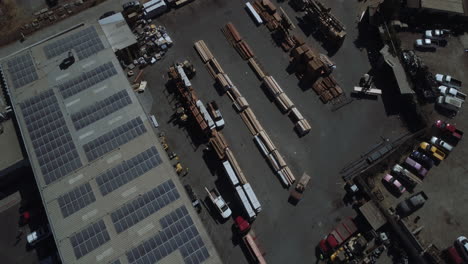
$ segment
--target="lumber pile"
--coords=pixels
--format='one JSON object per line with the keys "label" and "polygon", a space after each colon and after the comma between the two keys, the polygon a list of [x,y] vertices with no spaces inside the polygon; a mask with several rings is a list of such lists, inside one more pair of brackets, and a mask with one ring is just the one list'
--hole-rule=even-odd
{"label": "lumber pile", "polygon": [[227,39],[240,55],[244,60],[249,60],[249,59],[254,57],[253,51],[252,51],[250,47],[245,40],[244,41],[235,27],[231,22],[228,22],[221,30]]}
{"label": "lumber pile", "polygon": [[225,158],[225,152],[227,147],[228,149],[228,145],[222,133],[215,130],[212,130],[212,135],[209,140],[210,143],[212,147],[215,151],[219,159],[221,159],[221,160]]}
{"label": "lumber pile", "polygon": [[307,0],[306,2],[304,19],[310,22],[320,30],[326,38],[332,42],[331,44],[340,45],[343,41],[346,35],[346,29],[344,25],[330,12],[330,8],[326,7],[320,1],[314,0]]}
{"label": "lumber pile", "polygon": [[253,69],[257,76],[262,81],[267,74],[263,67],[258,60],[254,57],[252,59],[251,57],[248,61],[249,66]]}
{"label": "lumber pile", "polygon": [[295,106],[294,105],[293,103],[290,99],[284,92],[273,77],[271,76],[265,76],[263,80],[264,80],[264,84],[267,89],[272,97],[275,101],[280,109],[283,113],[288,113],[291,108]]}
{"label": "lumber pile", "polygon": [[313,90],[318,94],[320,98],[323,103],[326,103],[337,97],[341,96],[343,93],[343,91],[336,81],[332,76],[326,76],[328,77],[321,78],[315,82],[312,86]]}
{"label": "lumber pile", "polygon": [[195,48],[200,56],[203,62],[204,63],[205,63],[210,60],[213,59],[213,56],[211,52],[206,46],[205,42],[202,40],[195,43]]}
{"label": "lumber pile", "polygon": [[254,8],[260,16],[264,21],[264,23],[269,30],[271,31],[275,30],[279,27],[282,20],[281,14],[278,13],[277,10],[276,6],[269,0],[257,0],[252,3]]}
{"label": "lumber pile", "polygon": [[[274,170],[285,186],[290,186],[296,181],[295,177],[271,139],[259,122],[244,96],[240,92],[237,87],[233,84],[226,73],[224,73],[218,63],[211,63],[216,60],[213,56],[211,59],[206,61],[204,65],[213,64],[217,64],[212,71],[218,73],[214,75],[212,73],[213,78],[224,87],[228,87],[226,90],[233,103],[239,111],[240,116],[248,128],[271,167]],[[211,144],[217,153],[218,157],[227,159],[233,167],[241,182],[247,182],[224,138],[220,132],[213,132],[214,137],[210,140]],[[281,91],[278,100],[285,105],[287,109],[291,109],[293,104],[285,94],[281,88],[271,76],[266,76],[270,85],[274,86],[275,91]],[[230,38],[239,40],[241,38],[237,31],[233,31],[234,26],[230,25],[230,30],[237,33],[233,34],[231,33],[227,34]],[[197,50],[203,61],[203,57],[200,53],[211,54],[205,45],[198,45],[203,47]],[[225,30],[227,31],[228,25],[226,25]],[[199,41],[194,44],[201,43]],[[206,68],[210,71],[209,67]],[[300,120],[304,120],[302,117]]]}
{"label": "lumber pile", "polygon": [[295,127],[296,131],[299,135],[303,136],[310,132],[311,128],[310,124],[308,122],[302,115],[296,107],[294,107],[291,109],[290,116],[294,123],[295,121]]}

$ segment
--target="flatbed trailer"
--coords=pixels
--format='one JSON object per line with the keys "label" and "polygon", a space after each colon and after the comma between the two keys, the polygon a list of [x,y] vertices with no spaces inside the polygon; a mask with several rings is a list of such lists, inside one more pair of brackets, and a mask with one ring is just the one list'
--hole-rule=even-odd
{"label": "flatbed trailer", "polygon": [[346,35],[346,28],[335,16],[330,13],[330,8],[328,8],[319,1],[315,0],[304,0],[305,4],[305,19],[312,23],[317,25],[319,29],[324,36],[335,44],[339,45],[343,42]]}

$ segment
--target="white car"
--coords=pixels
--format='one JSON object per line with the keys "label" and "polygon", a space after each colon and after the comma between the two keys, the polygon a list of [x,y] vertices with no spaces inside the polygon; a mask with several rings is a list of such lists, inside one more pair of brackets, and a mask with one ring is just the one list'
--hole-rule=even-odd
{"label": "white car", "polygon": [[461,236],[456,239],[455,244],[458,250],[458,251],[462,257],[466,261],[468,261],[468,240],[465,236]]}
{"label": "white car", "polygon": [[437,37],[435,38],[444,37],[448,34],[448,30],[436,29],[434,30],[426,30],[424,36],[426,38],[430,38]]}
{"label": "white car", "polygon": [[430,39],[425,38],[423,39],[418,39],[416,40],[414,46],[415,44],[415,49],[417,49],[423,51],[435,51],[436,49],[436,43],[434,42]]}
{"label": "white car", "polygon": [[451,152],[453,150],[453,146],[442,140],[436,137],[432,137],[430,141],[431,143],[439,146],[444,150],[448,152]]}

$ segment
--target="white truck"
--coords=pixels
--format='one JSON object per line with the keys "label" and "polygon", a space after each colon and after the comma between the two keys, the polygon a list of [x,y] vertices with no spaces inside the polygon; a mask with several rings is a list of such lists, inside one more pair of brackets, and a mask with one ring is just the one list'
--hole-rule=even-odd
{"label": "white truck", "polygon": [[228,205],[222,197],[219,192],[216,188],[214,188],[210,191],[205,186],[205,189],[210,199],[215,207],[216,207],[223,218],[223,219],[227,219],[231,216],[232,212]]}
{"label": "white truck", "polygon": [[442,96],[439,96],[436,103],[438,104],[436,105],[446,110],[454,112],[458,112],[462,105],[464,101],[458,98],[451,96],[446,95]]}
{"label": "white truck", "polygon": [[441,85],[443,86],[439,86],[438,89],[441,94],[444,95],[452,96],[458,98],[462,100],[465,100],[467,96],[467,95],[454,88],[449,87],[445,86]]}
{"label": "white truck", "polygon": [[215,123],[217,129],[219,130],[223,128],[225,124],[225,122],[221,113],[218,106],[215,101],[210,101],[212,102],[208,103],[208,111],[210,114]]}
{"label": "white truck", "polygon": [[417,39],[414,44],[415,49],[421,51],[429,51],[433,52],[436,51],[436,43],[430,39],[424,38],[426,39]]}
{"label": "white truck", "polygon": [[443,85],[445,85],[449,87],[457,89],[461,89],[462,82],[461,81],[456,79],[449,75],[437,74],[435,76],[436,81]]}

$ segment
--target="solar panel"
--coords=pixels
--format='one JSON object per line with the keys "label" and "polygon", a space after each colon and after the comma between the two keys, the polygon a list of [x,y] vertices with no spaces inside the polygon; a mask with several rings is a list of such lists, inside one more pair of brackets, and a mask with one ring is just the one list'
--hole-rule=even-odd
{"label": "solar panel", "polygon": [[58,198],[58,202],[63,216],[65,218],[92,203],[96,200],[90,184],[89,183],[85,183],[62,195]]}
{"label": "solar panel", "polygon": [[176,250],[179,250],[183,258],[185,263],[198,264],[208,259],[210,255],[193,222],[184,205],[165,216],[159,221],[164,229],[157,234],[126,253],[127,259],[130,264],[137,263],[154,263],[159,261]]}
{"label": "solar panel", "polygon": [[88,143],[83,146],[85,153],[89,161],[92,161],[100,157],[124,144],[141,135],[147,131],[140,117],[138,117],[118,127],[107,133]]}
{"label": "solar panel", "polygon": [[102,219],[97,222],[92,224],[70,237],[70,241],[74,251],[76,258],[78,259],[85,255],[94,250],[105,243],[111,239],[106,228],[104,221]]}
{"label": "solar panel", "polygon": [[19,88],[32,82],[38,79],[38,77],[32,57],[29,53],[24,53],[13,58],[7,61],[8,71],[12,79],[13,85],[15,88]]}
{"label": "solar panel", "polygon": [[147,217],[153,214],[170,203],[178,199],[180,196],[172,180],[168,180],[152,190],[128,202],[118,209],[110,214],[117,233],[121,233]]}
{"label": "solar panel", "polygon": [[156,148],[152,147],[145,151],[126,161],[124,161],[118,165],[108,170],[102,174],[96,177],[96,181],[100,190],[102,195],[104,196],[129,182],[161,164],[162,161]]}
{"label": "solar panel", "polygon": [[58,88],[61,93],[62,97],[65,99],[91,87],[96,84],[101,82],[117,74],[117,71],[112,63],[113,62],[108,62],[80,75],[80,76],[62,83],[58,85]]}
{"label": "solar panel", "polygon": [[46,185],[67,175],[82,166],[78,153],[61,111],[56,97],[51,89],[20,103],[20,107],[22,111],[27,129]]}
{"label": "solar panel", "polygon": [[126,90],[123,90],[110,96],[103,100],[99,101],[94,104],[87,107],[75,113],[71,114],[71,118],[76,129],[78,130],[83,128],[113,113],[121,109],[130,104],[131,104],[131,100]]}
{"label": "solar panel", "polygon": [[73,49],[75,50],[80,60],[88,57],[104,49],[104,47],[94,27],[89,27],[82,30],[44,46],[44,51],[47,58],[48,59],[58,56]]}

